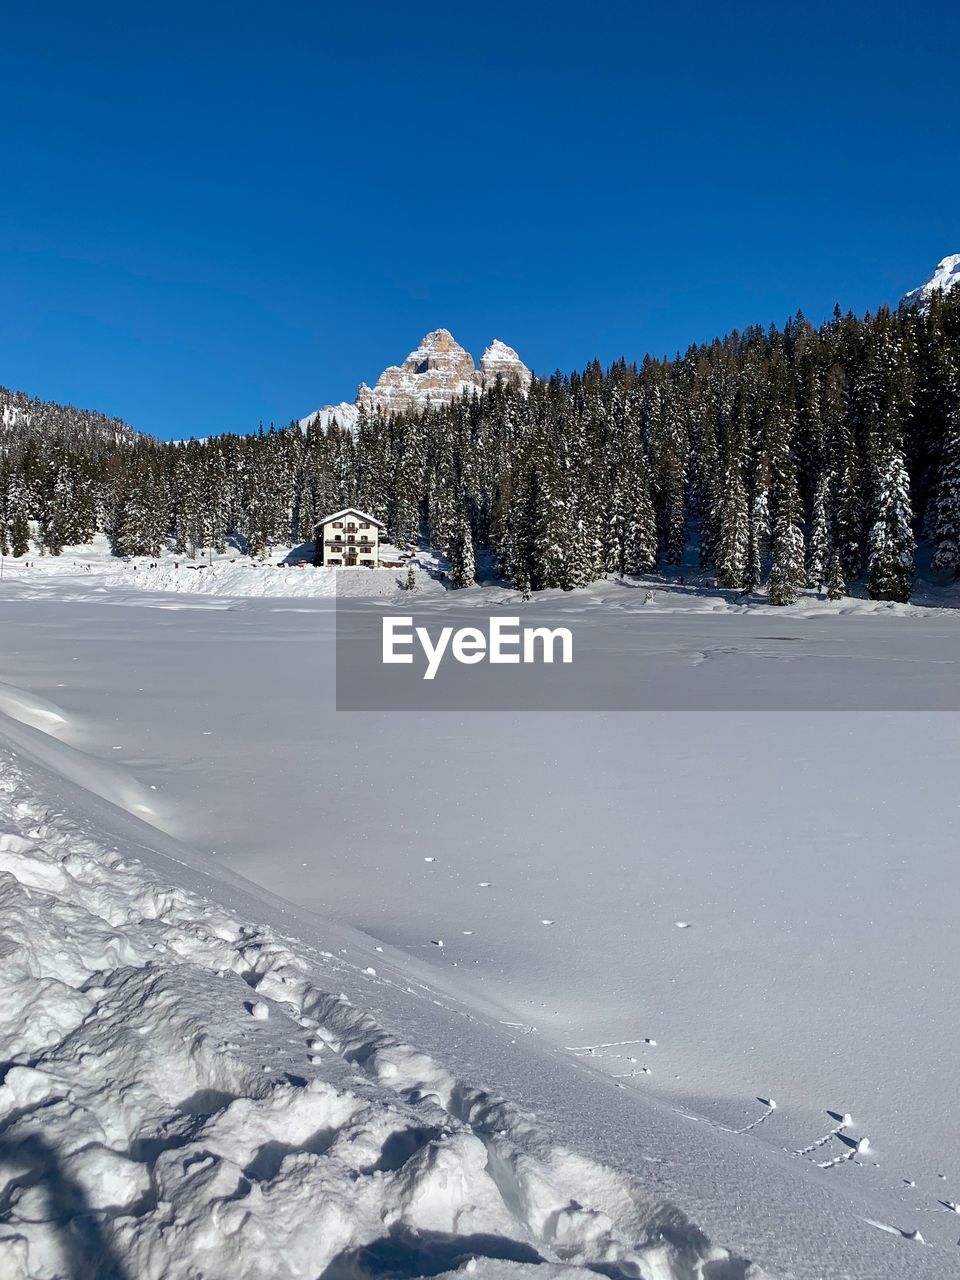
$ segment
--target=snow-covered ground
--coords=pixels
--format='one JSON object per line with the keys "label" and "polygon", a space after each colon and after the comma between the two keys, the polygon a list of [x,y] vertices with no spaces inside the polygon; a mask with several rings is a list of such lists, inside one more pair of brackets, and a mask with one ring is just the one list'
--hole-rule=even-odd
{"label": "snow-covered ground", "polygon": [[[776,1275],[892,1277],[953,1275],[960,1229],[954,1074],[960,1022],[953,937],[960,899],[955,863],[956,712],[339,714],[333,711],[333,602],[149,589],[140,569],[81,568],[64,562],[6,574],[0,590],[0,738],[19,757],[5,766],[4,869],[14,874],[2,1019],[23,1062],[5,1077],[6,1146],[41,1161],[0,1203],[44,1257],[98,1237],[132,1276],[186,1275],[194,1248],[207,1275],[433,1275],[475,1252],[485,1273],[539,1258],[620,1276],[744,1277],[746,1264],[712,1255],[699,1232]],[[874,691],[956,683],[956,612],[807,599],[790,612],[669,584],[609,585],[529,602],[487,589],[449,595],[424,571],[427,608],[510,600],[536,620],[564,618],[661,667],[674,690],[747,686],[773,663],[787,685],[816,669],[827,692]],[[350,1048],[343,1020],[393,1032],[388,1054]],[[457,1078],[511,1103],[478,1127]],[[397,1139],[398,1169],[362,1153],[408,1127],[430,1133],[425,1141]],[[259,1239],[267,1214],[304,1253],[283,1258]],[[230,572],[314,580],[315,570],[240,566]],[[112,1186],[110,1207],[64,1230],[77,1205],[96,1210],[101,1185]],[[506,1175],[491,1134],[524,1166]],[[791,645],[764,643],[775,613]]]}
{"label": "snow-covered ground", "polygon": [[682,1213],[616,1170],[564,1148],[531,1116],[394,1035],[342,991],[343,984],[362,989],[368,1008],[387,989],[466,1018],[364,940],[328,951],[292,941],[168,880],[71,817],[56,813],[11,752],[4,750],[0,778],[0,923],[3,933],[0,1045],[5,1065],[0,1094],[0,1272],[6,1280],[37,1277],[282,1277],[439,1274],[474,1258],[487,1261],[480,1274],[522,1274],[535,1263],[557,1276],[604,1272],[660,1280],[681,1276],[743,1277],[759,1273],[711,1242]]}
{"label": "snow-covered ground", "polygon": [[[90,545],[66,549],[61,556],[5,557],[1,583],[19,585],[23,594],[41,596],[50,590],[60,598],[67,582],[72,584],[73,600],[92,596],[108,588],[150,592],[230,597],[309,597],[332,598],[338,595],[378,596],[397,593],[406,579],[407,569],[322,569],[309,564],[312,548],[304,548],[301,553],[276,547],[264,562],[256,562],[234,550],[190,557],[166,551],[162,556],[120,559],[111,555],[106,538],[99,534]],[[415,570],[421,590],[443,589],[419,566]],[[424,556],[424,566],[432,563],[432,557]]]}
{"label": "snow-covered ground", "polygon": [[[118,591],[219,596],[235,599],[251,597],[393,597],[406,600],[407,565],[398,569],[327,569],[311,565],[312,546],[271,548],[264,561],[254,561],[233,547],[222,553],[201,552],[195,559],[167,550],[159,557],[116,558],[103,534],[88,545],[66,548],[61,556],[4,557],[0,588],[19,589],[18,598],[95,599],[109,589],[111,600],[119,600]],[[809,618],[838,615],[926,615],[932,610],[960,611],[960,592],[956,583],[932,582],[928,576],[917,581],[910,605],[867,600],[862,592],[832,602],[814,591],[804,591],[795,605],[786,608],[769,605],[763,595],[748,596],[714,587],[711,575],[687,571],[685,580],[676,575],[623,580],[612,577],[598,581],[572,596],[577,602],[623,604],[632,609],[642,601],[646,612],[765,614],[776,617]],[[419,602],[425,597],[441,597],[450,590],[449,565],[437,552],[420,550],[408,563],[414,568]],[[521,603],[518,591],[488,583],[455,593],[457,607],[496,608]],[[568,600],[568,593],[556,590],[537,593],[537,601]],[[382,546],[383,554],[400,556],[398,549]],[[642,593],[634,600],[624,595],[624,588]]]}

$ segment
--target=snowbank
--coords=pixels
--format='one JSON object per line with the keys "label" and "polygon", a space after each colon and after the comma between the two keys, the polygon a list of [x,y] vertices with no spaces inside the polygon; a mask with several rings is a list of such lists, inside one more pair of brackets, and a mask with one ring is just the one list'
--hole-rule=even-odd
{"label": "snowbank", "polygon": [[[70,590],[73,600],[99,591],[119,589],[228,598],[271,597],[287,598],[394,595],[405,589],[407,569],[332,569],[312,566],[306,550],[301,562],[288,548],[273,548],[267,562],[255,561],[235,550],[194,559],[167,551],[162,556],[121,559],[111,555],[106,539],[100,534],[91,544],[65,549],[61,556],[6,557],[0,589],[48,595],[60,588]],[[443,591],[431,556],[426,555],[413,564],[419,591]]]}
{"label": "snowbank", "polygon": [[[6,750],[0,776],[0,926],[4,940],[0,992],[0,1054],[7,1065],[0,1090],[0,1192],[6,1212],[0,1230],[0,1272],[6,1280],[99,1274],[149,1280],[260,1280],[324,1276],[440,1274],[479,1258],[483,1275],[521,1275],[528,1264],[548,1263],[547,1275],[604,1274],[641,1280],[744,1280],[762,1273],[712,1244],[675,1207],[642,1193],[628,1178],[559,1145],[537,1121],[497,1094],[471,1085],[337,993],[346,962],[332,953],[300,955],[284,939],[191,892],[161,882],[147,867],[50,810]],[[366,967],[372,995],[379,975]]]}
{"label": "snowbank", "polygon": [[[105,538],[99,534],[92,544],[68,549],[60,556],[6,557],[0,593],[79,600],[118,590],[231,599],[259,597],[333,599],[337,597],[404,597],[408,569],[331,569],[314,567],[286,548],[272,548],[268,562],[255,562],[235,550],[195,560],[169,553],[153,559],[144,557],[122,560],[111,555]],[[905,605],[850,596],[831,601],[813,591],[803,591],[794,606],[773,607],[763,595],[749,595],[717,588],[703,574],[681,583],[677,577],[650,576],[641,578],[608,577],[574,592],[551,590],[533,593],[535,604],[576,601],[648,613],[731,613],[809,619],[825,616],[923,616],[932,610],[957,612],[957,587],[918,582],[914,602]],[[411,562],[416,578],[418,607],[428,601],[438,607],[449,595],[460,606],[486,608],[522,608],[529,603],[513,588],[487,583],[451,593],[446,561],[436,552],[421,551]]]}

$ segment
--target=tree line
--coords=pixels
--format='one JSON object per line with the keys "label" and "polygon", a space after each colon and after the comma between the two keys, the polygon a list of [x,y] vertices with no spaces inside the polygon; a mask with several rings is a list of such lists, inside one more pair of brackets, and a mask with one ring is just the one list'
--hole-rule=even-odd
{"label": "tree line", "polygon": [[473,582],[478,553],[489,553],[498,574],[519,589],[576,588],[607,574],[642,574],[695,562],[725,587],[751,593],[765,588],[772,604],[790,604],[803,587],[818,587],[837,598],[852,579],[864,579],[873,599],[909,600],[918,542],[932,545],[932,568],[950,577],[960,574],[960,289],[919,306],[883,309],[861,318],[839,312],[817,329],[799,314],[782,327],[749,328],[664,360],[653,357],[534,380],[528,395],[501,383],[429,413],[361,414],[356,430],[291,426],[175,443],[162,443],[113,420],[0,392],[0,538],[4,552],[25,555],[32,538],[49,555],[105,532],[117,555],[156,555],[169,543],[186,555],[240,538],[251,557],[263,557],[272,545],[308,543],[320,516],[353,504],[384,519],[391,542],[428,542],[450,558],[455,583]]}

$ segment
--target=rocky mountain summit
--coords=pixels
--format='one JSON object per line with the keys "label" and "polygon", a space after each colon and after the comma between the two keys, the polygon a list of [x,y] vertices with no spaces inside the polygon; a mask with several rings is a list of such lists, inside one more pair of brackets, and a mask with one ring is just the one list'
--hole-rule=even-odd
{"label": "rocky mountain summit", "polygon": [[907,303],[926,303],[934,292],[938,290],[947,291],[960,284],[960,254],[953,254],[945,257],[940,261],[935,271],[922,285],[912,290],[905,295],[903,301]]}
{"label": "rocky mountain summit", "polygon": [[355,402],[323,407],[300,421],[303,426],[312,423],[325,427],[334,419],[343,427],[354,428],[361,406],[371,413],[378,411],[388,414],[429,409],[447,404],[463,395],[492,386],[499,376],[505,384],[527,390],[533,376],[514,350],[497,338],[484,351],[478,368],[473,358],[455,339],[447,329],[441,328],[428,333],[400,365],[386,368],[372,387],[364,383],[360,385]]}

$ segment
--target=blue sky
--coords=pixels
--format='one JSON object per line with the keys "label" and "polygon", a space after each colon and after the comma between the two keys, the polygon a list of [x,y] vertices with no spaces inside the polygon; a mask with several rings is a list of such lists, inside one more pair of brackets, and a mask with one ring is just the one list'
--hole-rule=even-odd
{"label": "blue sky", "polygon": [[108,412],[164,437],[253,429],[346,397],[404,355],[426,330],[445,325],[476,355],[498,335],[539,372],[675,350],[749,323],[780,321],[799,308],[818,321],[839,304],[858,312],[898,298],[960,244],[958,10],[945,4],[655,5],[642,3],[388,4],[106,4],[7,6],[4,21],[0,283],[0,384]]}

